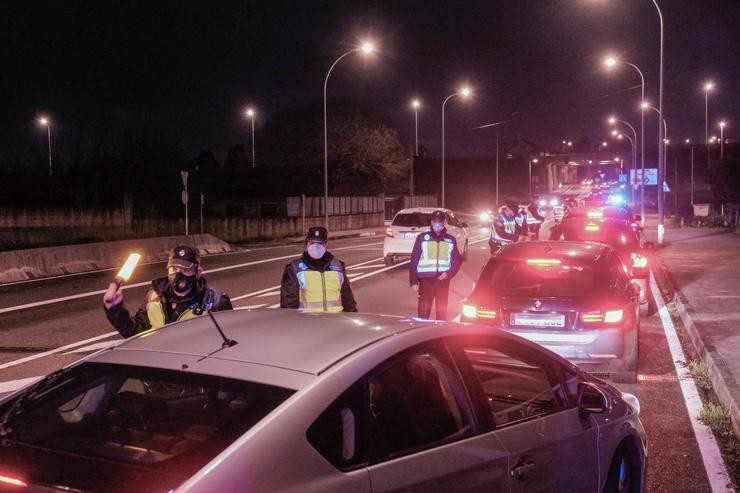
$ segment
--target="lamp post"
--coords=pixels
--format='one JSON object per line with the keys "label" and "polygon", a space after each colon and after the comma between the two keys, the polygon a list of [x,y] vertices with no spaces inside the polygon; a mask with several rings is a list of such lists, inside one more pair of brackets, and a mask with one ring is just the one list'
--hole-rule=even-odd
{"label": "lamp post", "polygon": [[532,163],[537,163],[539,159],[533,158],[535,159],[529,159],[529,167],[528,165],[529,173],[529,200],[531,200],[532,194]]}
{"label": "lamp post", "polygon": [[687,138],[686,141],[685,139],[686,144],[690,145],[690,157],[691,155],[690,164],[690,200],[693,208],[694,200],[694,150],[695,146],[691,144],[691,140]]}
{"label": "lamp post", "polygon": [[251,136],[252,158],[252,164],[253,170],[256,166],[255,155],[255,149],[254,128],[254,124],[255,110],[251,108],[247,108],[245,112],[245,116],[247,116],[251,121]]}
{"label": "lamp post", "polygon": [[441,173],[441,205],[443,209],[445,206],[445,105],[452,97],[459,96],[465,98],[469,97],[471,93],[471,89],[466,86],[459,91],[450,95],[443,101],[442,108],[442,147],[441,162],[442,166]]}
{"label": "lamp post", "polygon": [[[637,167],[637,151],[636,147],[637,141],[637,134],[635,128],[628,122],[624,120],[620,120],[613,116],[608,118],[608,123],[611,125],[615,125],[618,123],[625,125],[631,130],[634,139],[629,139],[629,136],[625,135],[631,143],[632,149],[632,164],[630,167],[630,169]],[[631,191],[630,195],[631,195],[634,201],[633,192]],[[644,215],[644,209],[643,211],[641,207],[641,211]],[[642,173],[644,174],[644,170]],[[644,158],[643,163],[644,165]]]}
{"label": "lamp post", "polygon": [[53,174],[52,169],[52,152],[51,147],[50,128],[51,124],[50,120],[46,117],[41,116],[38,120],[39,124],[44,126],[47,128],[48,144],[48,150],[49,172],[50,178]]}
{"label": "lamp post", "polygon": [[368,55],[373,53],[375,49],[373,44],[369,42],[365,42],[359,47],[346,52],[336,59],[330,67],[327,72],[324,83],[323,92],[324,148],[324,217],[325,227],[329,229],[328,208],[328,154],[327,121],[327,88],[329,77],[333,69],[342,59],[351,54],[358,52]]}
{"label": "lamp post", "polygon": [[[626,65],[634,69],[639,74],[641,82],[641,101],[645,101],[645,81],[641,70],[635,65],[629,62],[619,60],[614,57],[607,57],[604,62],[607,68],[612,68],[619,64]],[[640,149],[641,174],[643,177],[645,172],[644,145],[644,113],[641,113]],[[640,183],[640,192],[641,216],[644,217],[644,185]],[[637,138],[635,132],[635,140]]]}
{"label": "lamp post", "polygon": [[414,123],[415,133],[414,131],[415,139],[415,156],[419,156],[418,145],[418,109],[420,108],[421,104],[417,98],[411,101],[411,105],[414,111]]}
{"label": "lamp post", "polygon": [[720,131],[720,160],[723,160],[723,155],[724,135],[724,129],[727,124],[724,120],[719,123]]}

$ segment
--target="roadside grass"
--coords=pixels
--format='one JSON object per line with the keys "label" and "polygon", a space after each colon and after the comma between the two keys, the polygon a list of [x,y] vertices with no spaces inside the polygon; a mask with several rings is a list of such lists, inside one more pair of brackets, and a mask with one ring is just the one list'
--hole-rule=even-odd
{"label": "roadside grass", "polygon": [[732,434],[731,422],[729,412],[723,406],[710,402],[705,402],[698,417],[698,419],[705,424],[716,434],[723,435]]}
{"label": "roadside grass", "polygon": [[708,391],[712,389],[712,384],[707,365],[702,360],[693,360],[688,363],[688,368],[696,384],[703,390]]}

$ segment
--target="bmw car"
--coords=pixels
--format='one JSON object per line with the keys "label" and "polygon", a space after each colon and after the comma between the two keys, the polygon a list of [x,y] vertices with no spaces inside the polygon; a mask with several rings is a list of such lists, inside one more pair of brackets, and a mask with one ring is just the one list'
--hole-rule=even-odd
{"label": "bmw car", "polygon": [[0,401],[0,491],[149,492],[308,492],[487,491],[643,492],[645,482],[647,445],[637,399],[590,375],[546,349],[514,335],[480,326],[364,314],[316,314],[264,309],[219,312],[145,332],[54,373]]}
{"label": "bmw car", "polygon": [[434,211],[439,210],[444,211],[446,218],[446,228],[448,233],[454,237],[463,260],[468,258],[468,246],[467,223],[460,221],[451,210],[433,207],[406,208],[398,212],[386,230],[383,247],[383,256],[386,265],[391,265],[397,260],[410,257],[417,235],[430,229],[431,216]]}
{"label": "bmw car", "polygon": [[638,357],[639,311],[639,288],[632,283],[626,267],[615,250],[608,245],[594,242],[565,242],[526,242],[507,245],[489,259],[462,308],[462,320],[508,331],[538,343],[594,374],[617,382],[635,382]]}

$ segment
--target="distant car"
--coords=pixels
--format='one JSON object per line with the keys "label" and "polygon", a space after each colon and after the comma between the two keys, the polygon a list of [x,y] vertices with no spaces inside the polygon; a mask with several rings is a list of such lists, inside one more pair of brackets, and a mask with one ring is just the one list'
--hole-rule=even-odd
{"label": "distant car", "polygon": [[576,207],[567,209],[566,218],[574,217],[585,218],[597,220],[604,219],[616,219],[628,221],[633,230],[639,233],[643,229],[641,225],[642,220],[642,216],[632,212],[626,207],[617,207],[609,206],[593,207],[586,206],[582,207]]}
{"label": "distant car", "polygon": [[507,245],[489,259],[463,307],[461,320],[483,324],[508,331],[539,343],[590,372],[620,382],[635,382],[638,357],[639,309],[639,290],[631,282],[627,269],[614,249],[605,244],[588,242],[542,242],[516,243]]}
{"label": "distant car", "polygon": [[395,491],[557,491],[580,492],[643,491],[646,471],[646,436],[640,420],[638,399],[586,374],[558,356],[526,340],[479,326],[360,314],[315,314],[269,309],[220,312],[146,332],[62,370],[1,400],[0,491],[151,492],[327,492],[379,493]]}
{"label": "distant car", "polygon": [[[570,210],[560,225],[560,233],[562,238],[567,241],[598,241],[612,246],[619,255],[621,260],[628,268],[632,282],[640,287],[641,312],[647,315],[648,307],[648,298],[647,293],[650,270],[647,250],[651,249],[653,244],[649,242],[643,243],[639,234],[636,230],[636,223],[628,220],[606,217],[590,214],[585,217],[571,215]],[[608,208],[603,211],[607,216],[612,213]]]}
{"label": "distant car", "polygon": [[442,209],[445,213],[448,233],[455,237],[459,252],[460,252],[464,261],[468,256],[468,246],[467,223],[460,221],[451,210],[433,207],[406,208],[398,212],[391,223],[386,229],[383,247],[383,256],[386,265],[391,265],[400,258],[410,258],[417,235],[430,229],[431,216],[434,211]]}

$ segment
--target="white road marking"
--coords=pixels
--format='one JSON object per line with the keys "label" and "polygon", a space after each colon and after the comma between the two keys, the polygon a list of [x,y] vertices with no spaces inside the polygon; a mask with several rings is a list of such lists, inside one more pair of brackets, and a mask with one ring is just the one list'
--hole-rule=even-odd
{"label": "white road marking", "polygon": [[356,273],[347,274],[347,277],[350,279],[356,278],[358,276],[363,274],[363,272],[354,272]]}
{"label": "white road marking", "polygon": [[44,357],[71,349],[81,345],[118,335],[118,332],[110,332],[105,334],[104,334],[87,339],[75,342],[58,348],[11,361],[6,363],[0,364],[0,370],[15,366]]}
{"label": "white road marking", "polygon": [[262,304],[252,305],[241,307],[237,307],[241,309],[247,309],[245,310],[251,309],[255,309],[263,307],[268,305],[265,303]]}
{"label": "white road marking", "polygon": [[[0,308],[0,314],[61,302],[74,300],[87,297],[104,294],[108,289],[104,289],[47,300],[29,303],[10,307]],[[265,263],[297,257],[294,253],[286,256],[276,257],[227,266],[203,271],[205,274],[235,269]],[[152,281],[146,281],[122,286],[122,289],[130,289],[150,285]],[[336,248],[331,251],[351,249],[356,249],[359,247],[375,245],[380,245],[381,243],[370,244]],[[377,259],[372,260],[377,262]]]}
{"label": "white road marking", "polygon": [[74,349],[70,351],[63,353],[66,355],[80,353],[91,352],[95,351],[120,344],[124,340],[122,339],[118,340],[100,342]]}
{"label": "white road marking", "polygon": [[[379,267],[383,267],[386,265],[381,263],[382,264],[377,264],[365,265],[366,268],[374,268]],[[350,267],[347,267],[347,270],[351,270],[356,268],[360,266],[358,265],[354,265]]]}
{"label": "white road marking", "polygon": [[4,382],[0,382],[0,394],[15,392],[15,391],[32,383],[43,377],[41,376],[35,376],[26,378],[8,381]]}
{"label": "white road marking", "polygon": [[276,291],[271,291],[264,293],[262,293],[254,297],[264,297],[277,295],[281,292],[278,290],[274,290]]}
{"label": "white road marking", "polygon": [[698,420],[698,416],[702,408],[702,402],[693,379],[687,365],[677,363],[686,359],[670,315],[651,271],[650,278],[650,287],[653,294],[668,343],[671,355],[692,426],[710,484],[712,493],[724,492],[728,493],[735,491],[728,486],[732,484],[714,436],[708,426]]}

